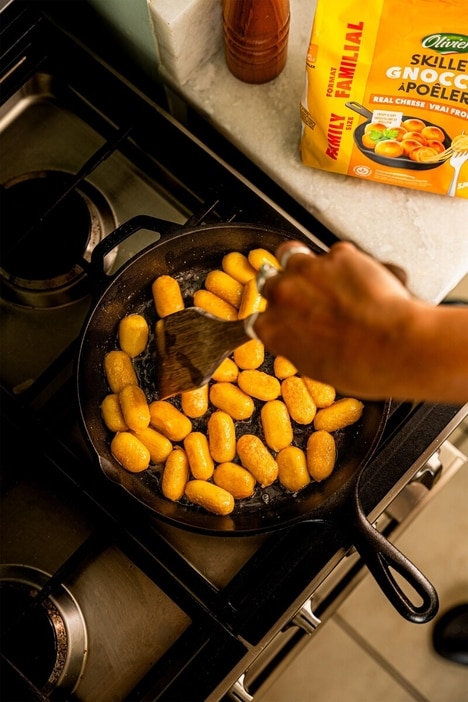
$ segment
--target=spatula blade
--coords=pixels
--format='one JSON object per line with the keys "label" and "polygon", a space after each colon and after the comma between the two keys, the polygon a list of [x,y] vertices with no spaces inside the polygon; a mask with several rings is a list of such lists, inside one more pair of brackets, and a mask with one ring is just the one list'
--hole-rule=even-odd
{"label": "spatula blade", "polygon": [[191,307],[158,320],[156,324],[156,382],[159,399],[166,399],[176,394],[201,387],[208,382],[221,362],[238,346],[256,336],[251,329],[251,319],[228,321],[218,318],[199,308]]}

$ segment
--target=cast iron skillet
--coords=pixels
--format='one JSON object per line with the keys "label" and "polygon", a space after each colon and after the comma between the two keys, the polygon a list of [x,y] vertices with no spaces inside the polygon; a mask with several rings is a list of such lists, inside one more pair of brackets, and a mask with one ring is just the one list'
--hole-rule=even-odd
{"label": "cast iron skillet", "polygon": [[[253,248],[263,247],[273,252],[281,241],[292,236],[280,231],[248,224],[229,224],[181,227],[140,215],[119,227],[94,250],[91,267],[105,285],[105,289],[97,298],[84,324],[77,361],[77,388],[82,427],[99,465],[106,476],[120,486],[158,517],[176,526],[201,533],[238,536],[272,531],[306,521],[329,521],[349,535],[382,589],[399,613],[408,620],[420,623],[433,619],[438,609],[438,595],[423,574],[400,552],[372,527],[364,515],[359,499],[359,484],[365,468],[383,433],[389,410],[389,402],[365,402],[365,410],[359,423],[337,433],[338,459],[334,473],[322,483],[313,483],[295,496],[276,486],[257,492],[251,499],[237,502],[234,512],[224,518],[182,501],[174,503],[162,497],[159,484],[161,466],[133,475],[120,466],[110,454],[110,435],[101,418],[100,403],[109,391],[103,369],[103,359],[106,352],[117,347],[117,330],[120,319],[131,312],[143,312],[153,329],[156,318],[151,292],[151,284],[158,275],[168,274],[177,278],[190,305],[190,294],[201,286],[208,271],[220,267],[222,257],[229,251],[247,252]],[[162,238],[142,251],[110,278],[102,273],[104,256],[120,241],[142,228],[162,232]],[[140,382],[150,401],[157,398],[154,383],[154,337],[149,343],[148,352],[134,362]],[[396,571],[411,585],[422,600],[422,604],[413,604],[392,575],[390,568]],[[237,424],[238,437],[243,432],[262,434],[258,411],[251,420]],[[297,445],[303,445],[307,437],[295,433]],[[195,421],[193,430],[202,430]],[[305,243],[312,244],[303,236]]]}
{"label": "cast iron skillet", "polygon": [[[366,126],[372,122],[372,112],[358,103],[352,102],[347,102],[346,106],[366,118],[366,122],[359,125],[354,131],[353,135],[355,144],[360,151],[370,159],[380,164],[394,168],[402,168],[414,170],[426,170],[435,168],[443,164],[444,161],[433,162],[427,163],[414,161],[407,157],[403,156],[396,158],[387,157],[376,153],[371,149],[366,148],[362,143],[362,137],[365,131]],[[443,143],[446,150],[451,144],[451,139],[444,129],[438,125],[418,117],[421,121],[425,122],[426,126],[437,126],[444,134],[445,138]],[[406,115],[402,119],[403,121],[414,117]]]}

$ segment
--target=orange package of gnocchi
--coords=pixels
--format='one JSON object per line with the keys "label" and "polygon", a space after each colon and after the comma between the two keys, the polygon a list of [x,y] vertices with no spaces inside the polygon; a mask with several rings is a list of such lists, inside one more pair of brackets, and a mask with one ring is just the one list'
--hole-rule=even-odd
{"label": "orange package of gnocchi", "polygon": [[376,0],[369,4],[358,0],[318,0],[306,60],[306,80],[301,106],[301,127],[300,151],[303,164],[323,170],[387,184],[456,197],[468,198],[468,1],[464,0]]}

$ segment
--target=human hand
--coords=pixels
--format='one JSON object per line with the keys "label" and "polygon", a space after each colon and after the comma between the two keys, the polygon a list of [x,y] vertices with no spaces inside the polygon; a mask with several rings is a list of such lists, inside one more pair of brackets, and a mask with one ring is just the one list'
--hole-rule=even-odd
{"label": "human hand", "polygon": [[317,256],[313,252],[303,253],[305,247],[299,242],[287,242],[279,247],[276,254],[284,269],[280,274],[266,281],[262,293],[268,300],[268,308],[255,322],[255,331],[271,353],[286,356],[302,374],[335,385],[340,392],[371,398],[382,398],[391,394],[391,382],[400,365],[401,328],[407,323],[408,314],[412,308],[410,294],[403,283],[405,276],[403,271],[395,266],[381,264],[349,242],[336,243],[327,254]]}

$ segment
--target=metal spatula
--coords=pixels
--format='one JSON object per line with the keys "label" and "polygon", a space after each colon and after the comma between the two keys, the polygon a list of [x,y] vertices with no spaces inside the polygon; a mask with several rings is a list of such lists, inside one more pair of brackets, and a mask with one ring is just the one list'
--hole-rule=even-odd
{"label": "metal spatula", "polygon": [[[259,313],[253,314],[241,320],[229,321],[219,318],[198,307],[190,307],[158,320],[156,324],[156,345],[157,349],[156,380],[159,399],[165,399],[179,393],[198,388],[208,382],[222,361],[239,346],[251,339],[257,339],[252,327]],[[263,265],[257,275],[256,281],[260,292],[266,279],[277,274],[277,270],[271,266]]]}

